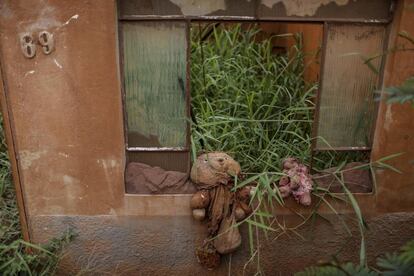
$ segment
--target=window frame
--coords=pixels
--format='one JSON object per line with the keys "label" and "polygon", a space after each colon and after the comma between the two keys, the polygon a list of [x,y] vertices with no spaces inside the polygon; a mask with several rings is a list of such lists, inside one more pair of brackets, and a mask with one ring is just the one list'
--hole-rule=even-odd
{"label": "window frame", "polygon": [[[289,16],[276,17],[272,18],[268,17],[246,16],[210,15],[147,15],[143,14],[139,15],[124,15],[118,7],[118,28],[119,48],[122,100],[122,105],[124,117],[124,130],[126,159],[127,165],[129,162],[129,154],[134,153],[146,152],[171,153],[187,153],[188,158],[187,173],[190,171],[191,129],[191,125],[189,121],[187,122],[186,147],[128,147],[128,130],[127,117],[125,105],[126,98],[124,76],[124,59],[122,29],[122,23],[130,21],[138,22],[147,21],[163,22],[174,21],[181,21],[185,22],[186,26],[187,54],[186,59],[186,115],[189,120],[191,117],[191,88],[190,84],[191,48],[190,28],[192,23],[197,22],[219,22],[258,23],[262,22],[279,23],[298,23],[302,24],[311,23],[319,23],[323,25],[323,35],[321,48],[320,65],[318,84],[318,88],[315,97],[315,107],[311,132],[312,143],[310,153],[311,167],[312,165],[315,153],[322,151],[367,151],[372,153],[372,144],[375,139],[376,120],[378,116],[379,104],[375,104],[371,131],[372,135],[371,145],[368,147],[346,147],[316,148],[316,140],[318,136],[318,127],[320,107],[320,99],[322,92],[322,84],[324,73],[326,50],[326,46],[329,33],[329,27],[339,23],[348,25],[369,25],[384,26],[385,31],[382,48],[385,52],[388,44],[393,12],[393,1],[390,1],[389,17],[372,20],[364,18],[320,18]],[[377,86],[381,88],[384,78],[384,69],[387,57],[383,57],[380,63]],[[118,0],[118,6],[124,1]]]}

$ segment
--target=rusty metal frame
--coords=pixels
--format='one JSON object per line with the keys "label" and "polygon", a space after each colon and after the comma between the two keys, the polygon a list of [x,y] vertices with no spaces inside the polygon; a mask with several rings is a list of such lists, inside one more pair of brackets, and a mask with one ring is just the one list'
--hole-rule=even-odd
{"label": "rusty metal frame", "polygon": [[[17,141],[15,136],[14,119],[8,95],[8,86],[2,60],[4,60],[0,53],[0,97],[1,111],[3,118],[3,124],[6,141],[8,148],[8,153],[11,166],[13,181],[16,193],[16,197],[19,213],[19,218],[22,235],[24,240],[29,241],[31,240],[30,235],[27,211],[23,197],[24,191],[23,179],[22,179],[20,171],[21,165],[17,150],[18,146],[16,145]],[[4,51],[0,51],[1,54]]]}
{"label": "rusty metal frame", "polygon": [[186,20],[185,25],[186,23],[186,40],[187,44],[186,55],[186,115],[187,119],[186,142],[186,147],[188,147],[184,150],[187,151],[189,156],[188,158],[187,167],[187,171],[189,174],[191,167],[191,156],[190,152],[191,144],[191,125],[190,121],[191,115],[191,83],[190,79],[191,73],[191,38],[190,34],[191,28],[191,22],[190,20]]}
{"label": "rusty metal frame", "polygon": [[[178,151],[188,151],[188,148],[184,147],[128,147],[128,146],[126,147],[127,151],[141,152],[144,151],[148,152],[161,151],[171,152]],[[189,135],[186,135],[186,140],[188,139],[187,136]]]}
{"label": "rusty metal frame", "polygon": [[246,16],[196,16],[174,15],[120,15],[119,20],[124,21],[152,21],[157,20],[161,21],[166,20],[175,20],[198,21],[221,21],[256,22],[270,22],[313,23],[329,22],[344,23],[381,24],[388,23],[392,20],[390,18],[386,19],[371,20],[363,19],[352,18],[346,19],[320,18],[298,17],[268,17]]}
{"label": "rusty metal frame", "polygon": [[[384,37],[383,48],[385,49],[388,42],[389,32],[393,16],[394,6],[394,0],[391,3],[389,16],[387,19],[373,20],[369,20],[361,18],[352,18],[346,19],[298,17],[294,16],[290,17],[259,17],[257,14],[257,7],[255,7],[256,16],[196,16],[174,15],[121,15],[118,8],[118,22],[129,21],[157,21],[161,22],[170,21],[186,21],[187,29],[186,33],[187,39],[187,74],[186,79],[187,91],[186,96],[187,117],[190,118],[191,93],[190,82],[190,65],[191,61],[190,56],[191,50],[190,33],[191,23],[203,21],[206,22],[212,21],[217,22],[249,22],[256,23],[263,22],[286,23],[318,23],[323,24],[323,35],[320,61],[321,67],[320,66],[319,86],[315,98],[315,104],[314,119],[311,132],[312,140],[310,155],[310,164],[312,168],[314,153],[318,151],[371,151],[371,147],[324,147],[316,148],[316,141],[317,137],[320,108],[320,102],[325,63],[326,47],[330,25],[337,24],[385,25],[386,33]],[[188,147],[184,148],[157,147],[147,148],[140,147],[128,148],[127,146],[127,150],[138,151],[162,151],[166,152],[177,151],[189,151]],[[382,58],[380,69],[380,75],[378,79],[378,84],[380,84],[383,78],[386,58]],[[187,128],[187,146],[190,147],[191,140],[190,125]],[[121,45],[120,52],[122,52],[121,61],[121,67],[123,60],[123,48]],[[378,112],[378,107],[374,112],[374,123]],[[372,128],[372,133],[374,133],[376,127],[375,122]],[[123,74],[121,74],[122,80],[124,86]],[[122,97],[125,99],[125,90]],[[122,38],[121,33],[118,37]]]}
{"label": "rusty metal frame", "polygon": [[[121,84],[122,104],[123,123],[124,129],[123,127],[124,137],[124,143],[127,150],[128,147],[128,121],[127,114],[125,106],[126,106],[126,94],[125,90],[124,73],[124,54],[123,47],[124,49],[123,36],[123,24],[119,24],[119,21],[117,21],[118,27],[117,25],[118,35],[118,48],[119,60],[120,80]],[[126,155],[126,163],[130,162],[129,161],[129,157],[127,153]]]}
{"label": "rusty metal frame", "polygon": [[313,125],[312,126],[312,134],[311,155],[311,160],[313,160],[313,153],[316,146],[316,142],[318,130],[319,115],[320,109],[320,104],[321,90],[323,82],[323,78],[325,67],[326,46],[328,35],[328,23],[324,21],[323,28],[323,34],[321,54],[320,63],[321,64],[320,71],[318,86],[318,89],[315,97],[315,101],[314,104],[315,104]]}
{"label": "rusty metal frame", "polygon": [[[325,147],[313,148],[314,151],[370,151],[371,149],[371,147],[354,147],[351,146],[347,147]],[[314,138],[316,138],[315,136]]]}

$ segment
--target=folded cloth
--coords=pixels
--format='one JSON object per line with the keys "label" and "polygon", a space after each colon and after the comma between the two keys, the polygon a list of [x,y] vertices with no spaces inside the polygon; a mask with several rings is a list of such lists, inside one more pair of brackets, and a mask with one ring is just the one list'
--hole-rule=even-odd
{"label": "folded cloth", "polygon": [[126,192],[136,194],[190,194],[196,192],[196,188],[189,179],[189,175],[186,173],[175,171],[167,171],[159,167],[153,167],[146,164],[136,162],[132,162],[127,165],[125,178],[126,186]]}

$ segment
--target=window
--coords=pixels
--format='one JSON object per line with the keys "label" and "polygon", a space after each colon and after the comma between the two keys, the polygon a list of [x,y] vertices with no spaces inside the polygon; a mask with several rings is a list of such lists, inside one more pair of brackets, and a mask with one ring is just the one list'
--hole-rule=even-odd
{"label": "window", "polygon": [[[319,87],[315,102],[315,118],[312,131],[313,141],[310,151],[310,163],[332,168],[343,160],[366,162],[369,158],[373,137],[375,120],[377,108],[373,93],[380,83],[382,68],[382,58],[378,54],[382,52],[386,42],[387,26],[390,16],[390,1],[369,2],[370,8],[366,10],[364,1],[355,2],[341,7],[315,8],[318,12],[311,15],[295,15],[292,6],[286,6],[283,12],[277,4],[271,5],[265,1],[221,1],[208,5],[202,1],[189,2],[174,0],[136,0],[134,1],[119,1],[121,68],[123,80],[126,150],[127,155],[126,188],[127,193],[181,193],[192,192],[185,180],[190,168],[190,60],[190,34],[191,24],[195,22],[223,22],[230,25],[228,20],[245,22],[250,21],[259,22],[263,31],[274,28],[275,22],[288,21],[300,23],[303,28],[312,25],[319,25],[323,31],[323,41],[321,56],[321,66],[314,67],[309,74],[319,79]],[[159,179],[171,181],[160,185],[169,186],[173,182],[182,188],[177,190],[171,189],[151,190],[153,185],[159,185],[150,182],[157,177],[151,174],[152,167],[158,167]],[[144,191],[136,187],[141,183],[131,184],[131,178],[139,178],[141,182],[148,182],[148,189]],[[139,168],[139,173],[128,170],[132,163],[146,164]],[[331,156],[330,160],[338,161],[330,164],[323,164],[326,156]],[[362,192],[370,192],[372,187],[368,187]],[[287,26],[283,22],[276,26]]]}
{"label": "window", "polygon": [[[145,164],[154,167],[159,167],[167,171],[176,171],[179,176],[166,172],[162,174],[167,180],[173,176],[182,179],[182,175],[188,174],[190,165],[189,150],[189,123],[188,118],[189,112],[188,105],[189,99],[188,74],[188,57],[187,23],[180,21],[131,21],[121,23],[123,54],[122,58],[124,82],[124,103],[126,135],[126,148],[128,164],[126,174],[132,180],[127,182],[126,188],[127,192],[158,192],[157,185],[166,186],[172,185],[185,186],[184,190],[192,191],[184,181],[151,183],[151,178],[156,178],[155,172],[151,173],[150,169],[134,166],[130,162]],[[146,179],[151,190],[141,190],[140,184],[132,179],[139,177]],[[174,189],[162,188],[163,192]],[[181,193],[184,189],[179,189]]]}
{"label": "window", "polygon": [[[126,138],[127,150],[130,160],[139,161],[163,167],[167,169],[186,172],[188,167],[188,159],[183,152],[188,152],[189,139],[188,132],[188,107],[187,103],[189,99],[187,77],[187,27],[185,22],[153,22],[123,22],[121,26],[122,33],[124,85],[124,104],[126,124]],[[175,162],[168,162],[169,158]]]}

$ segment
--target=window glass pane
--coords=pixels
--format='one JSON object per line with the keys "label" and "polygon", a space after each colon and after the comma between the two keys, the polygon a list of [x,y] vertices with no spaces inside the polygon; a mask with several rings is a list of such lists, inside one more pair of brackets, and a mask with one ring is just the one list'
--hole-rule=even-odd
{"label": "window glass pane", "polygon": [[381,58],[372,59],[369,64],[363,63],[366,59],[382,53],[385,30],[385,26],[339,25],[330,25],[328,30],[321,91],[317,134],[319,138],[316,144],[316,149],[325,149],[331,146],[335,148],[354,147],[371,147],[372,129],[376,108],[374,97],[379,75],[375,71],[380,71]]}
{"label": "window glass pane", "polygon": [[185,147],[187,134],[186,105],[186,58],[187,54],[186,27],[185,22],[132,22],[123,24],[123,58],[124,72],[125,104],[127,116],[128,147]]}

